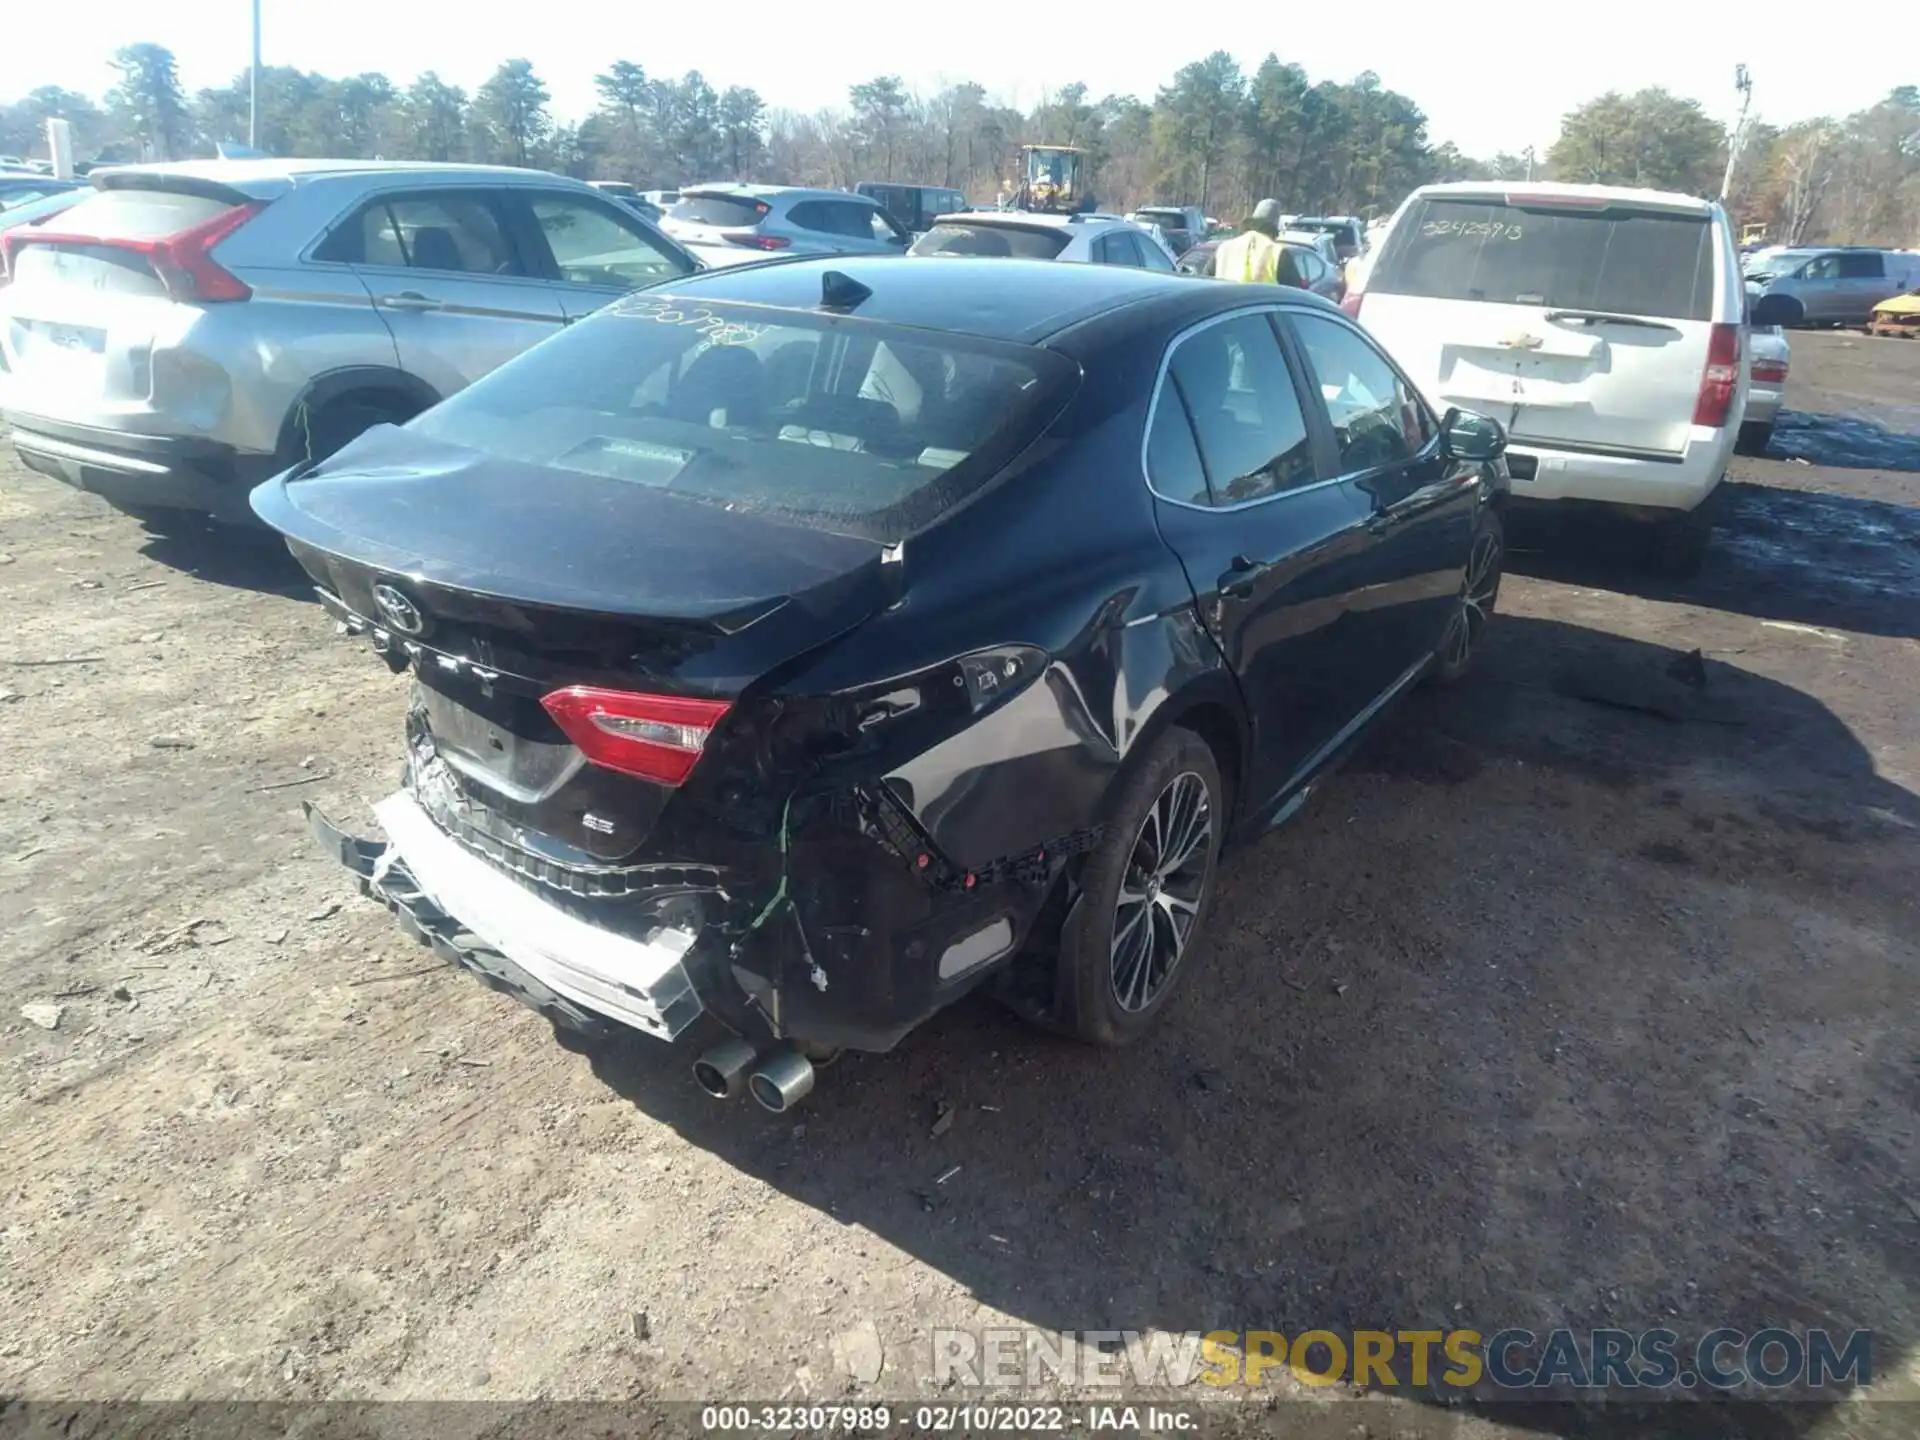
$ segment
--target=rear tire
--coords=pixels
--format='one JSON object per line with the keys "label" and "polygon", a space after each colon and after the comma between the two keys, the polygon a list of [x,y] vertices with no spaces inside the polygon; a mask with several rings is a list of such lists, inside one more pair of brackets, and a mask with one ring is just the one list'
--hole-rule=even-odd
{"label": "rear tire", "polygon": [[1736,442],[1736,450],[1741,454],[1753,456],[1765,455],[1774,430],[1774,421],[1761,422],[1745,422],[1741,425]]}
{"label": "rear tire", "polygon": [[1088,855],[1077,898],[1063,928],[1055,976],[1051,1027],[1090,1043],[1118,1047],[1139,1038],[1165,1008],[1203,940],[1216,889],[1218,859],[1230,808],[1217,762],[1209,746],[1191,731],[1173,726],[1162,733],[1121,777],[1097,847]]}

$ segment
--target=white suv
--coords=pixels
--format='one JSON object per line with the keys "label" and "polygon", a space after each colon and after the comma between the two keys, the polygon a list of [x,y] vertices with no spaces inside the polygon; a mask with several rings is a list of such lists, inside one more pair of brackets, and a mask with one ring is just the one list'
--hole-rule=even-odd
{"label": "white suv", "polygon": [[1744,415],[1749,385],[1743,285],[1733,235],[1718,204],[1675,193],[1595,186],[1469,182],[1422,187],[1402,205],[1367,276],[1358,315],[1439,410],[1457,406],[1495,416],[1507,427],[1514,503],[1594,504],[1658,526],[1662,567],[1682,575],[1699,567],[1713,523],[1707,502],[1725,473]]}

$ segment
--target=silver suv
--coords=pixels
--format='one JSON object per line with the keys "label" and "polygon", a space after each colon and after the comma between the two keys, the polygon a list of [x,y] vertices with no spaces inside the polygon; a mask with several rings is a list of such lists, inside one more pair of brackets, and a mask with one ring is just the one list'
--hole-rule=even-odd
{"label": "silver suv", "polygon": [[1767,326],[1797,326],[1805,324],[1865,324],[1877,304],[1920,283],[1920,254],[1864,247],[1780,248],[1759,253],[1746,263],[1745,284],[1753,324]]}
{"label": "silver suv", "polygon": [[118,168],[94,176],[96,191],[49,225],[10,232],[4,239],[11,283],[0,289],[0,409],[24,463],[135,513],[183,508],[250,523],[247,493],[255,483],[295,463],[325,456],[377,422],[400,423],[625,291],[700,268],[693,256],[627,209],[578,181],[527,169],[406,163],[265,160],[201,162]]}
{"label": "silver suv", "polygon": [[711,184],[683,187],[662,221],[663,230],[715,267],[763,258],[770,254],[904,254],[911,236],[876,200],[843,191],[753,184]]}

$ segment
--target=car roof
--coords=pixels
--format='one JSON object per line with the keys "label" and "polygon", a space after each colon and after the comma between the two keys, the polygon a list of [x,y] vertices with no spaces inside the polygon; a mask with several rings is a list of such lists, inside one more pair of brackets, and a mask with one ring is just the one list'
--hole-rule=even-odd
{"label": "car roof", "polygon": [[1608,200],[1690,212],[1705,215],[1715,208],[1713,202],[1692,195],[1644,188],[1546,182],[1459,181],[1438,183],[1420,187],[1415,193],[1416,197],[1469,198],[1524,201],[1529,199]]}
{"label": "car roof", "polygon": [[1123,226],[1132,229],[1142,228],[1120,216],[1103,213],[1075,215],[1064,215],[1041,212],[988,210],[945,213],[936,217],[936,223],[961,222],[972,224],[994,224],[1030,228],[1066,228],[1092,230],[1102,227]]}
{"label": "car roof", "polygon": [[1091,317],[1168,295],[1196,296],[1215,287],[1196,287],[1190,278],[1133,267],[1071,264],[1007,258],[871,256],[841,255],[717,268],[646,290],[645,295],[684,294],[709,300],[813,311],[820,307],[824,274],[837,271],[873,291],[852,313],[862,319],[1034,344]]}
{"label": "car roof", "polygon": [[585,187],[583,182],[548,171],[519,167],[438,162],[343,159],[248,158],[114,165],[93,171],[88,178],[96,187],[107,190],[153,188],[155,182],[178,181],[232,191],[258,199],[273,199],[308,181],[346,176],[361,176],[388,179],[410,176],[425,181],[483,181],[493,184],[535,184]]}
{"label": "car roof", "polygon": [[734,196],[759,199],[800,197],[849,201],[866,205],[876,205],[871,197],[829,188],[734,182],[710,182],[681,186],[679,191],[680,196]]}

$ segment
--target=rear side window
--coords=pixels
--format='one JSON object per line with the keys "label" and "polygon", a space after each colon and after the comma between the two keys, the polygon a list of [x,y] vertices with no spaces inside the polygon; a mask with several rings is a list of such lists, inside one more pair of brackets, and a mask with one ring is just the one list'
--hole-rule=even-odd
{"label": "rear side window", "polygon": [[1050,228],[946,222],[937,225],[915,242],[910,251],[914,255],[994,256],[1030,259],[1054,259],[1066,247],[1068,236],[1061,231]]}
{"label": "rear side window", "polygon": [[1164,497],[1199,506],[1211,506],[1212,497],[1184,405],[1176,388],[1169,383],[1160,393],[1148,435],[1146,456],[1148,475],[1153,488]]}
{"label": "rear side window", "polygon": [[750,227],[758,224],[768,207],[756,200],[745,197],[701,194],[683,195],[668,210],[669,218],[690,223],[728,227]]}
{"label": "rear side window", "polygon": [[1135,268],[1139,268],[1143,262],[1133,245],[1131,235],[1125,232],[1114,231],[1098,239],[1095,244],[1094,260],[1098,263]]}
{"label": "rear side window", "polygon": [[1881,278],[1885,273],[1882,257],[1878,252],[1845,253],[1839,256],[1839,278]]}
{"label": "rear side window", "polygon": [[1193,426],[1213,503],[1236,506],[1317,480],[1299,397],[1272,328],[1264,313],[1252,313],[1206,327],[1181,342],[1174,351],[1168,372]]}
{"label": "rear side window", "polygon": [[1417,199],[1394,231],[1368,282],[1369,292],[1441,299],[1520,304],[1686,320],[1711,319],[1714,293],[1714,237],[1708,217],[1618,208],[1591,211],[1512,205],[1493,199]]}
{"label": "rear side window", "polygon": [[372,203],[333,231],[315,253],[317,259],[341,263],[484,275],[520,275],[524,272],[490,203],[480,195],[451,194],[430,196],[396,196]]}
{"label": "rear side window", "polygon": [[648,485],[728,508],[774,512],[823,529],[892,543],[929,523],[982,486],[1054,416],[1078,372],[1071,362],[1047,350],[839,317],[720,304],[646,292],[619,301],[487,375],[413,423],[422,434],[524,464],[602,476],[611,484]]}
{"label": "rear side window", "polygon": [[1383,356],[1353,327],[1322,317],[1302,313],[1291,320],[1307,354],[1339,448],[1342,473],[1353,474],[1407,461],[1424,448],[1429,437],[1426,414],[1415,395]]}

